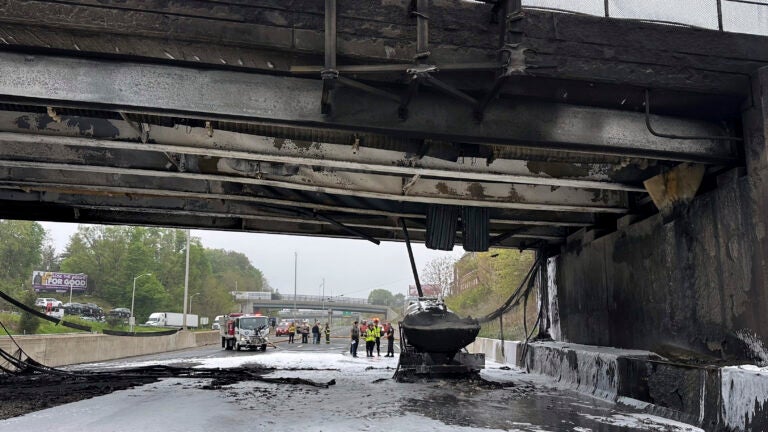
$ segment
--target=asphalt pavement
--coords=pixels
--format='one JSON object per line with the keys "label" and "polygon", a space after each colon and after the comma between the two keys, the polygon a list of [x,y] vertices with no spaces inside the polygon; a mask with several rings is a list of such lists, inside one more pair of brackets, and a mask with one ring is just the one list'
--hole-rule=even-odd
{"label": "asphalt pavement", "polygon": [[401,384],[392,379],[398,358],[374,357],[349,357],[347,337],[336,337],[329,344],[289,343],[281,337],[266,351],[229,351],[213,346],[101,363],[75,366],[73,370],[120,370],[137,366],[164,365],[206,369],[246,367],[274,368],[263,381],[244,377],[226,382],[197,378],[172,378],[0,421],[0,431],[38,430],[42,427],[59,431],[182,431],[187,432],[216,430],[239,431],[410,431],[564,431],[658,431],[693,432],[701,429],[645,414],[633,409],[561,388],[546,378],[489,362],[480,379],[435,379]]}

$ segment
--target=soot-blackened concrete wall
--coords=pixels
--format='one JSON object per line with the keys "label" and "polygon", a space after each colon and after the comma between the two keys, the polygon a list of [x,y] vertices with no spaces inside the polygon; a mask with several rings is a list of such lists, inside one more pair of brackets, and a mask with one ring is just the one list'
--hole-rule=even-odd
{"label": "soot-blackened concrete wall", "polygon": [[682,215],[665,224],[660,214],[587,243],[575,241],[566,246],[560,255],[550,260],[548,275],[554,303],[553,332],[559,340],[577,343],[654,350],[678,347],[724,358],[748,359],[768,363],[768,280],[768,160],[765,141],[768,106],[768,68],[757,74],[754,103],[744,113],[746,176],[724,182],[715,190],[697,197]]}

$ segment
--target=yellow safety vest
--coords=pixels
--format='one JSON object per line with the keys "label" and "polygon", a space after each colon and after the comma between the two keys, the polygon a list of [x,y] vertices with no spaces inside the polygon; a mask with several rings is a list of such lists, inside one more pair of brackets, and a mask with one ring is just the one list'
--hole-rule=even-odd
{"label": "yellow safety vest", "polygon": [[376,336],[376,332],[375,329],[368,329],[366,332],[365,338],[366,342],[371,341],[375,341]]}

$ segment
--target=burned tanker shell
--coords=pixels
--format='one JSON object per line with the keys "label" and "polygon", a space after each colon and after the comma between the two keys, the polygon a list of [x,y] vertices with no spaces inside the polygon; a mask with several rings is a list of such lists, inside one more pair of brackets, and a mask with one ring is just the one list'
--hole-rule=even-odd
{"label": "burned tanker shell", "polygon": [[408,345],[412,346],[421,352],[440,353],[455,353],[475,340],[481,327],[475,318],[461,318],[454,313],[446,309],[442,303],[434,302],[422,302],[412,304],[400,325]]}

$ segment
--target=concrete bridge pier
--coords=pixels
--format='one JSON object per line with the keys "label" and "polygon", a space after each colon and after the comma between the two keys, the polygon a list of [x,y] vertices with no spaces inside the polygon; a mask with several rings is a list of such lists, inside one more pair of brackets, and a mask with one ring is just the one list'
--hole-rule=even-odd
{"label": "concrete bridge pier", "polygon": [[[697,197],[671,220],[659,214],[642,220],[620,220],[615,231],[602,237],[596,232],[581,232],[570,237],[558,254],[548,259],[546,277],[549,301],[549,332],[556,341],[651,351],[679,366],[682,372],[667,380],[668,389],[641,388],[639,398],[692,413],[703,423],[727,425],[723,407],[708,407],[706,417],[704,403],[695,397],[690,403],[665,401],[662,394],[685,382],[685,370],[706,365],[721,369],[717,385],[694,379],[692,385],[702,391],[715,389],[723,403],[746,406],[747,411],[734,416],[736,424],[727,424],[735,430],[766,430],[768,422],[768,395],[733,395],[726,385],[729,379],[725,365],[741,364],[768,365],[768,180],[768,69],[764,67],[752,77],[753,95],[744,104],[742,115],[744,134],[744,166],[719,173],[704,186]],[[649,367],[635,379],[648,381],[652,388],[654,367]]]}

